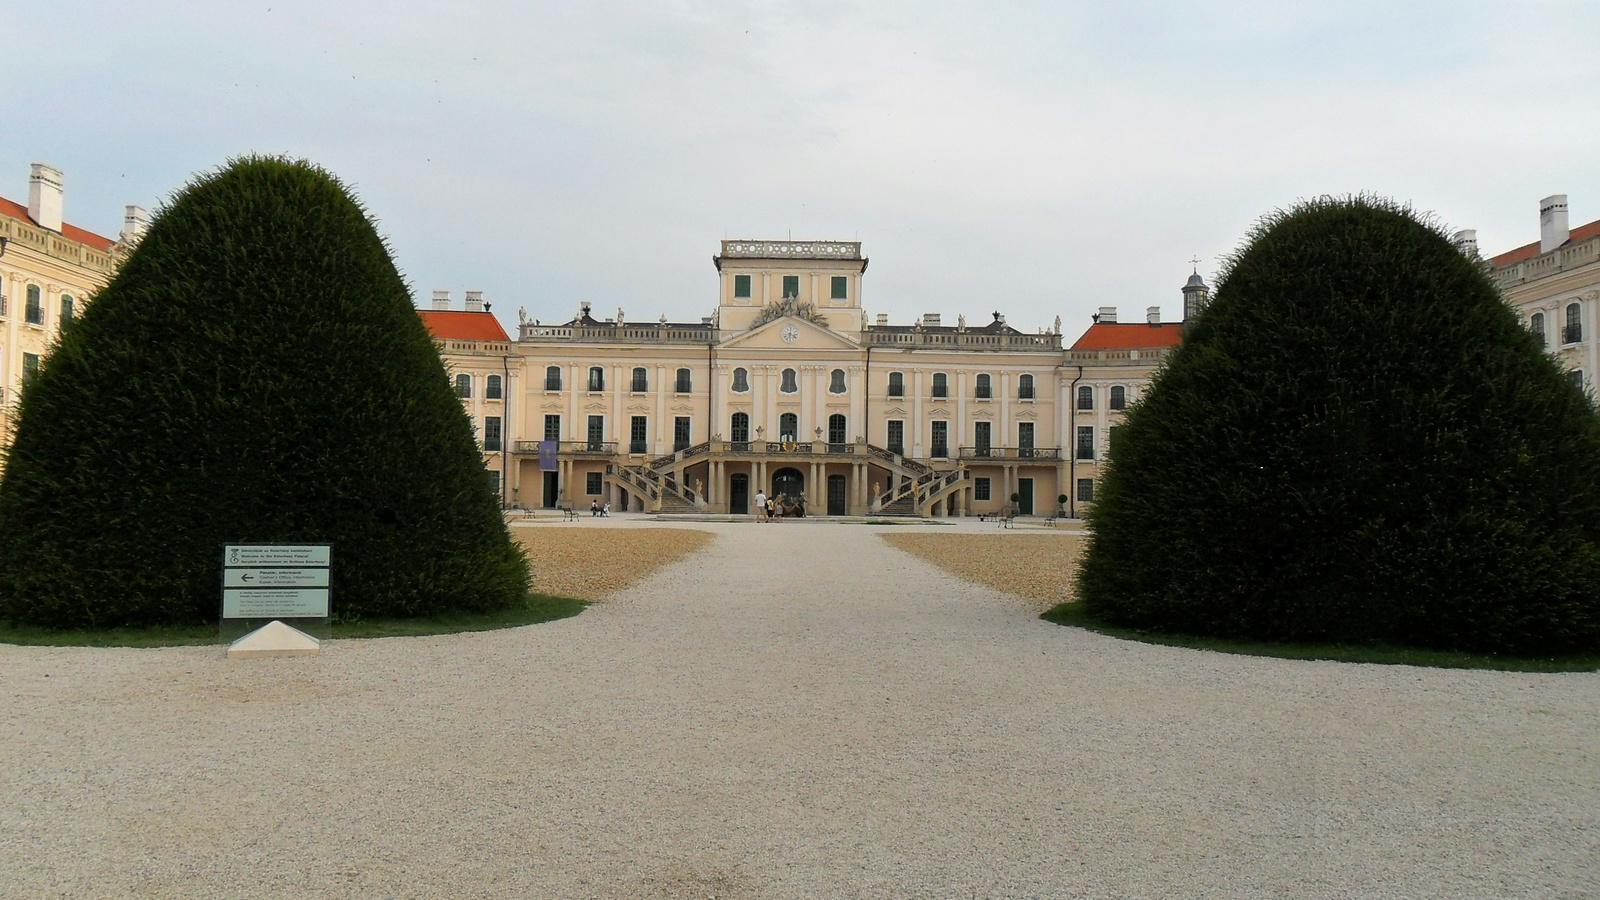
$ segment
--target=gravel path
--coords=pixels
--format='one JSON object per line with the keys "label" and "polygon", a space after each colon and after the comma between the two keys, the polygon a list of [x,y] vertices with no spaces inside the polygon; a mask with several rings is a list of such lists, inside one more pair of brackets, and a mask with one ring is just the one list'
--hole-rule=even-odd
{"label": "gravel path", "polygon": [[853,525],[714,525],[715,542],[575,618],[503,632],[331,643],[322,657],[228,662],[215,647],[153,650],[0,647],[0,895],[7,897],[1262,897],[1594,897],[1600,894],[1600,676],[1438,670],[1260,659],[1124,642],[1039,621],[1030,603],[948,576]]}

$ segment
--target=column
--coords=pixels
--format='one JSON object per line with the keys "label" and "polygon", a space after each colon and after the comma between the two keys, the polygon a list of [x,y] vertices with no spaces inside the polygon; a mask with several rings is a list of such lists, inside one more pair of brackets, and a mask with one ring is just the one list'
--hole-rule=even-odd
{"label": "column", "polygon": [[1000,434],[995,436],[995,443],[1000,446],[1018,446],[1011,417],[1011,399],[1010,372],[1002,371],[998,373],[999,379],[999,428]]}
{"label": "column", "polygon": [[975,431],[967,431],[970,426],[967,409],[968,393],[965,369],[955,372],[956,384],[955,390],[956,422],[950,439],[952,443],[951,453],[953,458],[959,458],[959,447],[972,445],[975,441]]}
{"label": "column", "polygon": [[665,366],[658,363],[657,367],[654,412],[654,432],[655,436],[653,456],[661,456],[670,451],[671,431],[669,417],[666,413],[665,392],[662,388]]}
{"label": "column", "polygon": [[798,366],[800,410],[796,437],[799,442],[806,442],[815,440],[814,421],[820,414],[814,390],[816,367],[811,365]]}
{"label": "column", "polygon": [[924,419],[922,409],[924,390],[922,369],[917,368],[913,370],[912,405],[912,420],[909,424],[912,432],[909,442],[912,456],[919,459],[925,457],[923,440],[928,437],[928,422]]}

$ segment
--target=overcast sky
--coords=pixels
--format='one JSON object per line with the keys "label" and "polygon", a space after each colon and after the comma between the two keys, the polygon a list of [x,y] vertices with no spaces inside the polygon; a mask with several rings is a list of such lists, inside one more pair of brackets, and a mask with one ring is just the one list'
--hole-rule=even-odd
{"label": "overcast sky", "polygon": [[1125,322],[1153,304],[1175,321],[1192,255],[1207,279],[1262,213],[1316,194],[1370,191],[1407,201],[1456,228],[1473,226],[1490,254],[1536,239],[1538,198],[1568,193],[1574,225],[1600,216],[1600,3],[1260,2],[937,3],[479,2],[40,3],[0,2],[7,54],[0,194],[25,203],[28,162],[46,161],[65,171],[67,221],[114,236],[124,203],[154,206],[197,173],[250,150],[311,158],[352,184],[391,241],[398,264],[421,299],[433,288],[482,289],[509,326],[519,305],[543,320],[565,320],[587,298],[601,315],[695,320],[715,307],[714,256],[723,237],[859,239],[870,261],[863,305],[900,323],[928,310],[984,322],[994,309],[1028,332],[1062,317],[1070,340],[1099,305],[1121,306]]}

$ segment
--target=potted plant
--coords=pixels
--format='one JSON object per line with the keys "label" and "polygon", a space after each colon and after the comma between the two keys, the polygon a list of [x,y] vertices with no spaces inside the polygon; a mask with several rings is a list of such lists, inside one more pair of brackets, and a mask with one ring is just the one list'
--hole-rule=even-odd
{"label": "potted plant", "polygon": [[1069,499],[1065,493],[1058,495],[1058,516],[1062,518],[1066,518],[1066,505]]}

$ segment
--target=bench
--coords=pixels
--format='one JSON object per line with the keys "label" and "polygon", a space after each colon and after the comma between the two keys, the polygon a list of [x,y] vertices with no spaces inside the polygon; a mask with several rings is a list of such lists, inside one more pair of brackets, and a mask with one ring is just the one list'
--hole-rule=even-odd
{"label": "bench", "polygon": [[559,507],[563,517],[563,521],[575,521],[579,518],[577,512],[570,506],[565,506]]}

